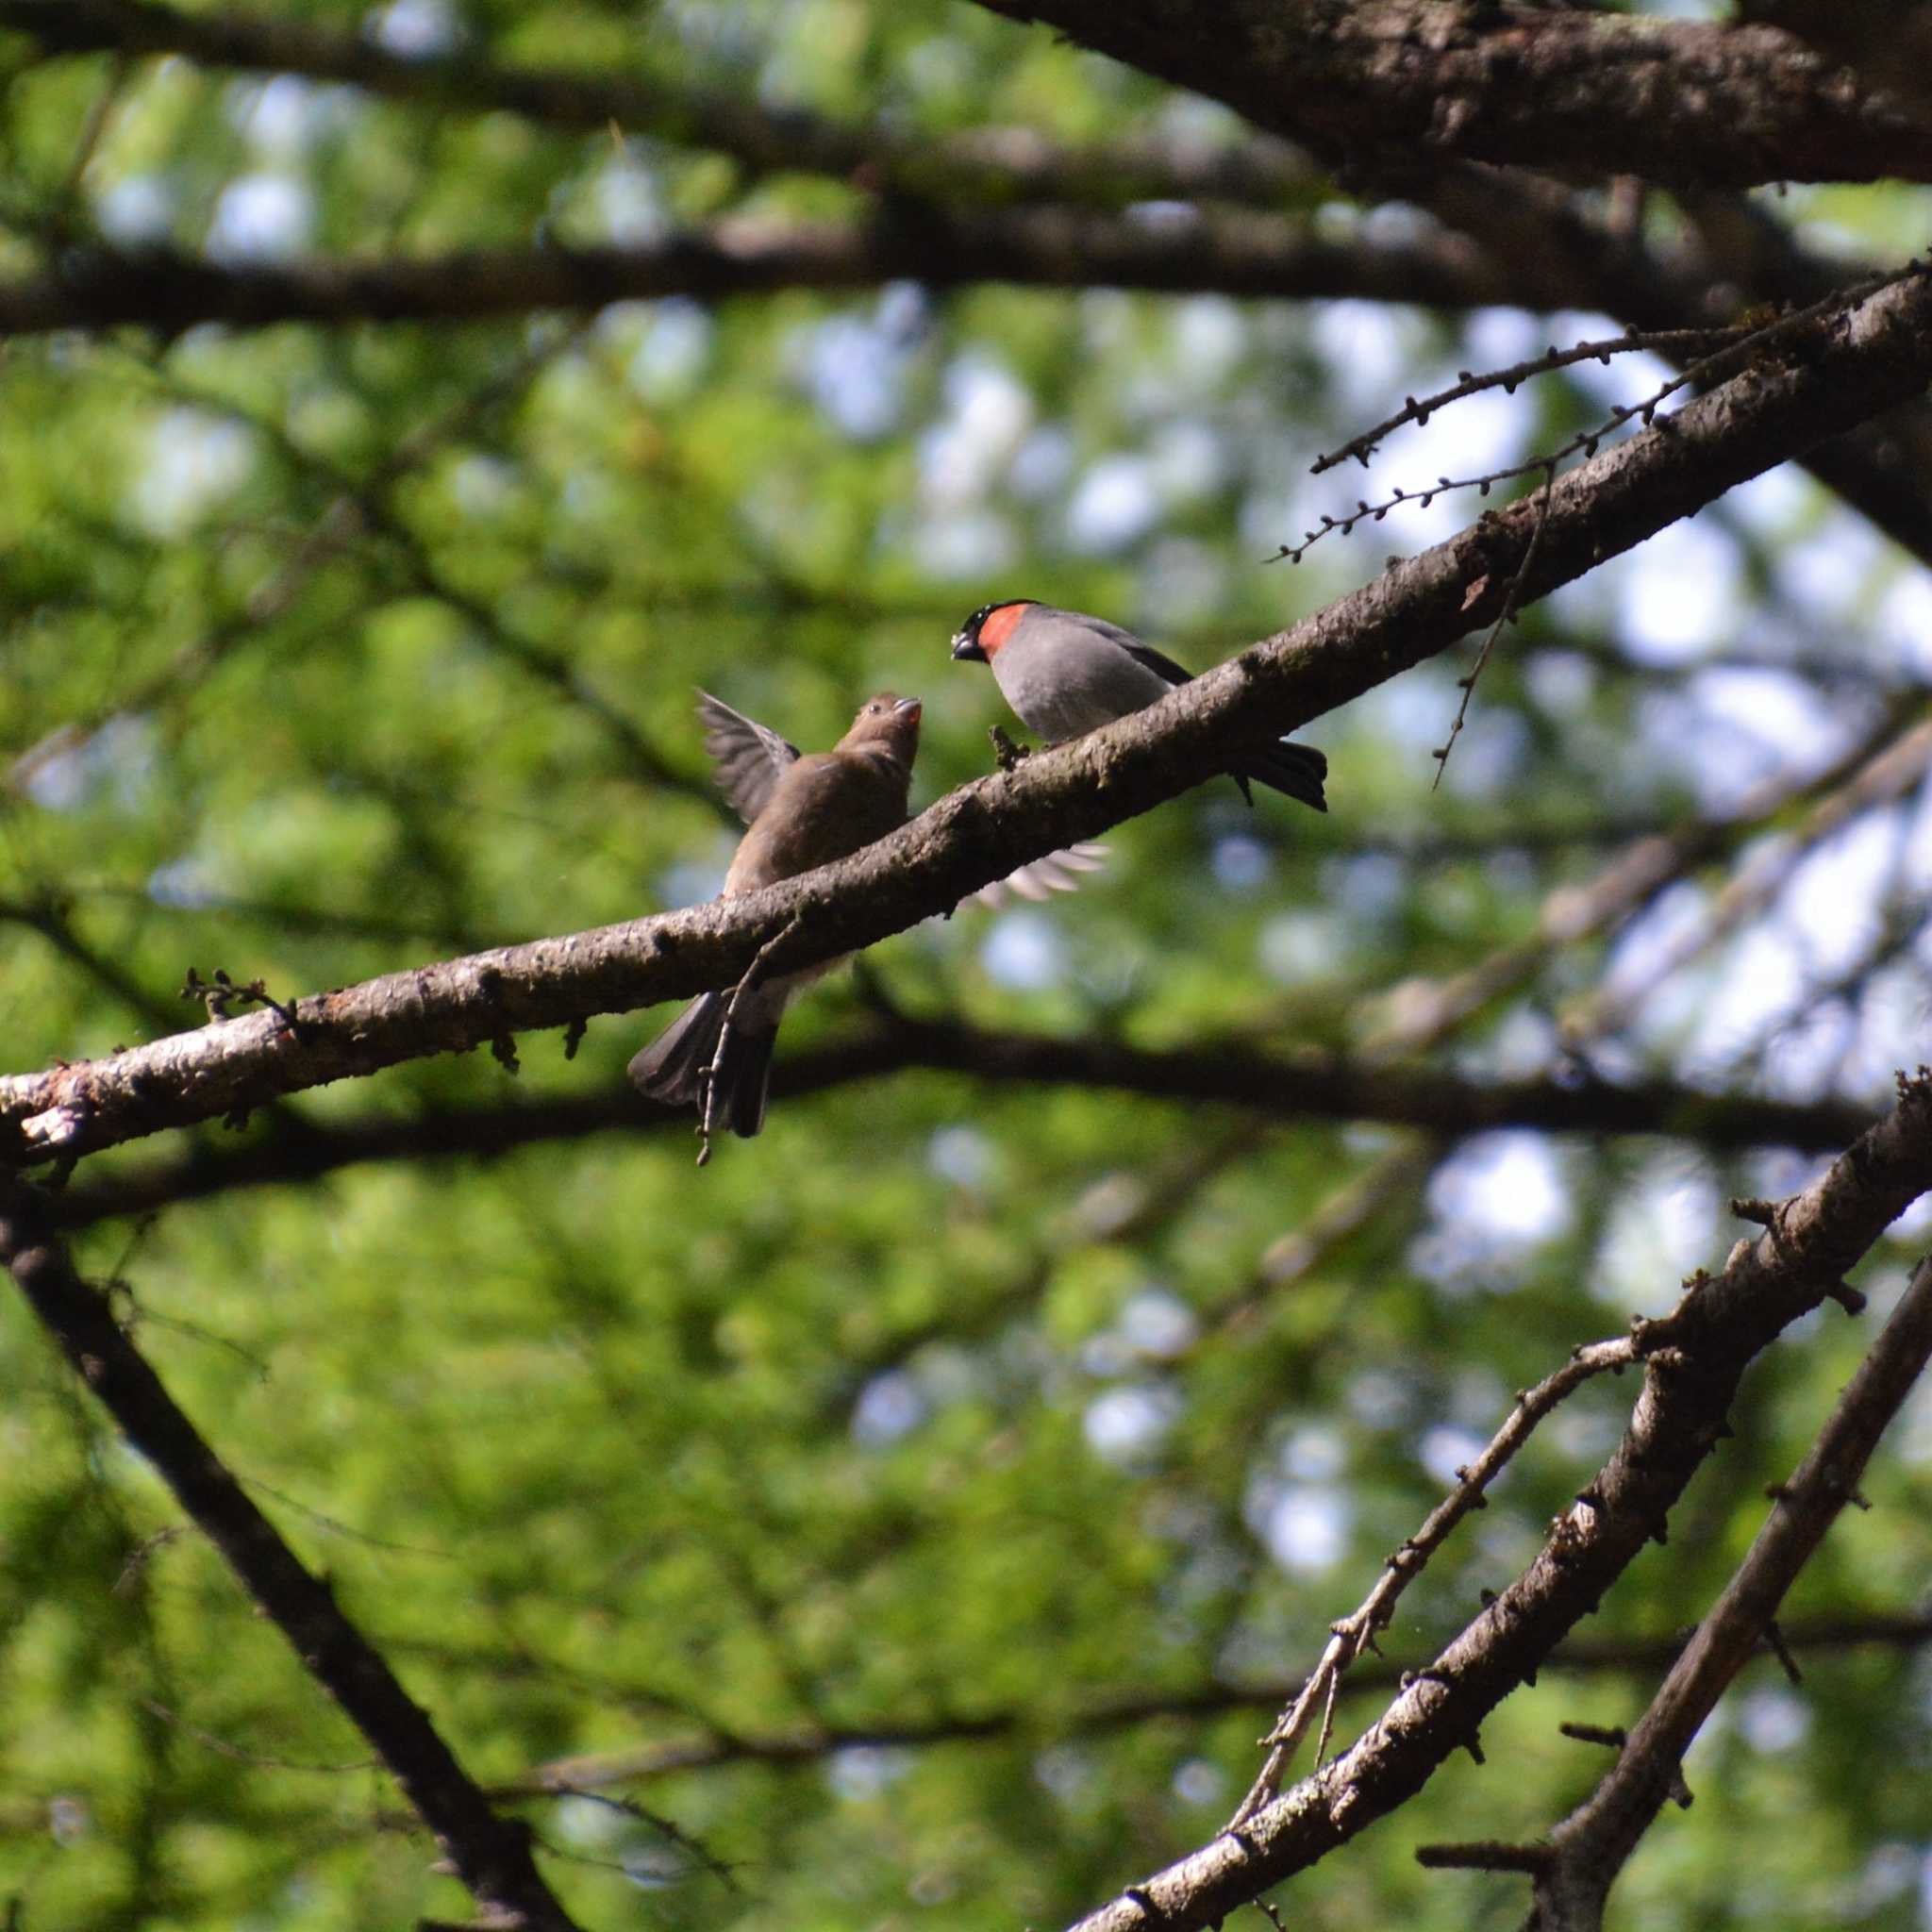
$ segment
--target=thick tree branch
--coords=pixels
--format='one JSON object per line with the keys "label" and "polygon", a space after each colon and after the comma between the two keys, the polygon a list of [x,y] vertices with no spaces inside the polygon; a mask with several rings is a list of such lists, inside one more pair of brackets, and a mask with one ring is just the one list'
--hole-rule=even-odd
{"label": "thick tree branch", "polygon": [[574,1932],[573,1923],[538,1874],[525,1833],[499,1817],[378,1654],[339,1608],[328,1587],[307,1570],[194,1427],[114,1318],[108,1298],[75,1274],[32,1188],[11,1177],[0,1182],[0,1258],[75,1372],[162,1477],[312,1673],[378,1752],[480,1905],[507,1931]]}
{"label": "thick tree branch", "polygon": [[1539,597],[1812,443],[1922,391],[1932,375],[1932,278],[1915,273],[1877,292],[1807,340],[1577,468],[1552,491],[1527,575],[1536,504],[1494,513],[1117,724],[952,792],[903,830],[849,859],[755,894],[398,974],[299,1002],[292,1030],[275,1013],[230,1021],[102,1060],[0,1079],[0,1157],[12,1161],[75,1156],[158,1129],[246,1111],[273,1097],[399,1062],[732,983],[780,931],[791,927],[786,970],[864,946],[956,905],[965,895],[1053,850],[1096,835],[1228,766],[1241,747],[1295,727],[1445,648],[1472,627],[1491,621],[1512,596]]}
{"label": "thick tree branch", "polygon": [[1553,1830],[1535,1888],[1540,1932],[1596,1932],[1609,1888],[1678,1781],[1682,1756],[1739,1670],[1759,1647],[1784,1596],[1857,1487],[1879,1440],[1932,1358],[1932,1259],[1922,1262],[1906,1292],[1794,1475],[1776,1493],[1771,1515],[1739,1569],[1673,1669],[1607,1774],[1589,1800]]}
{"label": "thick tree branch", "polygon": [[[1865,179],[1927,166],[1926,131],[1841,71],[1847,63],[1918,106],[1909,36],[1899,37],[1895,0],[1829,8],[1811,0],[1757,0],[1757,27],[1713,25],[1438,0],[1378,0],[1346,8],[1225,3],[1208,34],[1168,0],[1104,9],[1091,0],[987,0],[996,12],[1049,21],[1074,38],[1224,99],[1214,78],[1253,67],[1245,81],[1274,113],[1237,102],[1257,125],[1274,125],[1343,162],[1398,147],[1573,173],[1624,174],[1688,184],[1751,186],[1776,179]],[[30,35],[51,53],[176,54],[205,66],[300,75],[434,108],[512,112],[555,126],[599,132],[612,125],[731,154],[758,171],[806,170],[951,197],[1124,200],[1201,196],[1272,201],[1307,185],[1307,163],[1269,142],[1123,142],[1069,150],[1024,128],[984,128],[927,142],[881,127],[842,125],[733,92],[602,73],[499,64],[473,52],[403,58],[368,38],[256,11],[192,13],[141,0],[0,0],[0,25]]]}
{"label": "thick tree branch", "polygon": [[1923,124],[1932,122],[1932,8],[1923,0],[1740,0],[1740,16],[1779,26],[1815,48],[1824,58],[1857,69],[1867,85],[1886,91]]}
{"label": "thick tree branch", "polygon": [[1932,1187],[1932,1074],[1901,1084],[1900,1107],[1850,1148],[1809,1190],[1780,1207],[1773,1224],[1756,1242],[1740,1242],[1721,1276],[1698,1276],[1673,1312],[1632,1331],[1646,1374],[1621,1446],[1556,1524],[1538,1559],[1459,1635],[1348,1751],[1191,1856],[1142,1881],[1080,1922],[1081,1932],[1182,1932],[1211,1924],[1343,1843],[1412,1795],[1450,1754],[1474,1740],[1481,1721],[1517,1684],[1533,1675],[1572,1625],[1589,1613],[1651,1539],[1664,1536],[1668,1513],[1726,1429],[1725,1416],[1746,1367],[1788,1324],[1835,1292],[1850,1268],[1907,1205]]}
{"label": "thick tree branch", "polygon": [[1751,187],[1774,181],[1932,179],[1932,132],[1795,38],[1770,26],[1700,23],[1479,0],[980,0],[991,10],[1050,26],[1144,72],[1227,102],[1250,120],[1343,169],[1395,155],[1520,165],[1571,177],[1624,175],[1671,185]]}
{"label": "thick tree branch", "polygon": [[[639,249],[467,252],[422,260],[317,260],[236,269],[170,251],[73,250],[54,272],[0,285],[0,336],[127,325],[175,333],[204,321],[254,328],[285,321],[477,321],[545,308],[587,311],[615,301],[681,294],[709,301],[795,287],[839,291],[909,277],[939,289],[987,281],[1041,287],[1114,286],[1160,293],[1216,292],[1252,298],[1359,298],[1457,308],[1485,304],[1596,307],[1649,326],[1710,321],[1710,285],[1646,252],[1639,261],[1599,234],[1582,251],[1557,245],[1552,222],[1513,195],[1457,195],[1439,181],[1432,202],[1452,226],[1398,242],[1326,242],[1309,237],[1301,224],[1252,216],[1194,216],[1152,225],[1055,208],[975,216],[923,208],[915,218],[827,228],[736,222]],[[1932,562],[1932,438],[1915,418],[1824,445],[1807,458],[1822,481],[1913,554]]]}
{"label": "thick tree branch", "polygon": [[710,301],[791,289],[855,290],[908,278],[940,289],[990,281],[1061,289],[1110,286],[1160,292],[1218,292],[1245,297],[1355,297],[1455,308],[1516,300],[1514,277],[1469,243],[1449,232],[1373,246],[1324,242],[1284,218],[1247,213],[1186,213],[1159,223],[1055,207],[965,214],[924,207],[902,219],[891,207],[872,223],[816,225],[739,216],[649,247],[470,251],[430,258],[325,258],[232,268],[170,250],[74,250],[44,275],[0,283],[0,336],[137,325],[172,334],[207,321],[251,328],[290,321],[475,321],[543,309],[590,310],[621,301],[679,295]]}

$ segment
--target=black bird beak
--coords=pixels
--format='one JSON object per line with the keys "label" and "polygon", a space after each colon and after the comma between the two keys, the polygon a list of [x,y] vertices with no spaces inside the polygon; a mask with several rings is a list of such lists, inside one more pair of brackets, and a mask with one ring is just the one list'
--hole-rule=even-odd
{"label": "black bird beak", "polygon": [[976,640],[969,633],[962,631],[956,634],[952,641],[951,657],[954,661],[987,661],[984,651]]}
{"label": "black bird beak", "polygon": [[897,714],[908,714],[916,719],[921,715],[923,708],[921,700],[915,696],[898,699],[893,708]]}

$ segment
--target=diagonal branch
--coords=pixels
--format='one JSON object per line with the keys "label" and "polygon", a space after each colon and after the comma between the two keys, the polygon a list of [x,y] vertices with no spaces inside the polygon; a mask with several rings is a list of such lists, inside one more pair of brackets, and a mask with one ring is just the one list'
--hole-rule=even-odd
{"label": "diagonal branch", "polygon": [[65,901],[50,892],[14,900],[0,900],[0,923],[13,923],[36,933],[56,952],[98,983],[101,988],[147,1024],[166,1029],[178,1022],[178,1010],[141,985],[119,960],[88,942],[76,929]]}
{"label": "diagonal branch", "polygon": [[1473,1743],[1487,1714],[1537,1670],[1652,1540],[1664,1537],[1669,1511],[1727,1429],[1726,1415],[1745,1369],[1792,1322],[1841,1289],[1843,1275],[1905,1208],[1932,1187],[1932,1073],[1901,1082],[1898,1108],[1857,1142],[1807,1191],[1781,1206],[1763,1236],[1738,1244],[1721,1276],[1698,1275],[1674,1311],[1632,1329],[1636,1353],[1645,1360],[1645,1377],[1622,1444],[1555,1525],[1539,1557],[1423,1671],[1415,1674],[1390,1709],[1347,1752],[1193,1854],[1136,1885],[1080,1922],[1079,1932],[1185,1932],[1210,1924],[1350,1840],[1415,1793],[1451,1754]]}
{"label": "diagonal branch", "polygon": [[[1057,849],[1091,838],[1228,767],[1242,746],[1293,728],[1442,650],[1514,595],[1541,506],[1523,502],[1493,514],[1118,724],[952,792],[902,830],[850,858],[770,889],[621,925],[469,956],[297,1002],[293,1027],[273,1013],[226,1022],[98,1061],[0,1079],[0,1158],[70,1158],[165,1127],[243,1112],[275,1096],[416,1058],[734,983],[776,932],[795,924],[797,966],[858,949],[955,906],[967,894]],[[1785,361],[1757,366],[1576,469],[1551,492],[1523,593],[1540,597],[1821,439],[1922,391],[1932,375],[1932,278],[1914,271],[1824,325]]]}
{"label": "diagonal branch", "polygon": [[[1807,843],[1840,826],[1856,811],[1895,796],[1924,767],[1932,729],[1922,721],[1926,700],[1912,691],[1894,699],[1860,738],[1824,770],[1797,779],[1782,772],[1753,786],[1724,819],[1703,819],[1638,838],[1581,885],[1559,885],[1545,897],[1535,932],[1440,980],[1407,980],[1387,997],[1388,1016],[1361,1043],[1371,1059],[1423,1048],[1495,1000],[1527,983],[1562,950],[1620,926],[1674,884],[1743,845],[1796,803],[1808,802]],[[1565,1041],[1578,1046],[1610,1029],[1616,1017],[1598,996],[1578,1003],[1564,1015]]]}
{"label": "diagonal branch", "polygon": [[1280,1777],[1317,1714],[1331,1708],[1341,1681],[1392,1621],[1397,1602],[1432,1557],[1471,1511],[1487,1507],[1487,1491],[1524,1446],[1541,1421],[1587,1381],[1606,1373],[1620,1374],[1641,1358],[1635,1335],[1577,1347],[1569,1361],[1532,1390],[1521,1392],[1506,1422],[1472,1464],[1457,1472],[1456,1485],[1414,1535],[1407,1539],[1389,1558],[1368,1597],[1355,1611],[1330,1626],[1330,1640],[1316,1666],[1263,1740],[1270,1754],[1230,1823],[1229,1831],[1239,1830],[1278,1793]]}
{"label": "diagonal branch", "polygon": [[340,1610],[328,1587],[306,1569],[194,1427],[117,1322],[106,1296],[78,1275],[50,1228],[41,1203],[27,1185],[12,1178],[0,1185],[0,1258],[75,1372],[160,1474],[310,1670],[375,1748],[486,1912],[508,1932],[574,1932],[572,1921],[538,1874],[525,1833],[499,1817],[375,1650]]}
{"label": "diagonal branch", "polygon": [[1736,1574],[1674,1667],[1610,1771],[1589,1800],[1553,1830],[1536,1885],[1537,1923],[1543,1932],[1595,1932],[1609,1888],[1671,1792],[1685,1751],[1736,1674],[1759,1648],[1780,1603],[1846,1503],[1855,1499],[1862,1473],[1884,1432],[1932,1358],[1932,1258],[1921,1262],[1908,1288],[1792,1478],[1775,1493],[1772,1513]]}
{"label": "diagonal branch", "polygon": [[1850,776],[1836,783],[1843,765],[1806,789],[1816,800],[1799,826],[1751,857],[1721,886],[1692,929],[1658,944],[1640,968],[1604,984],[1565,1008],[1558,1021],[1565,1042],[1577,1046],[1624,1027],[1654,991],[1766,908],[1807,856],[1865,812],[1898,802],[1921,787],[1932,763],[1932,717],[1926,717],[1870,757],[1861,756]]}

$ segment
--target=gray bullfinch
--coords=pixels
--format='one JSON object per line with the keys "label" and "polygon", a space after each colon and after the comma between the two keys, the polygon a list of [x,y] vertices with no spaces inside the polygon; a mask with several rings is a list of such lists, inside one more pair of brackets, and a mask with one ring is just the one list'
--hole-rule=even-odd
{"label": "gray bullfinch", "polygon": [[[1008,705],[1026,726],[1051,744],[1078,737],[1157,702],[1192,675],[1127,630],[1099,618],[1024,599],[990,603],[973,613],[951,641],[953,659],[986,662]],[[1260,782],[1324,812],[1326,758],[1315,747],[1281,740],[1240,753],[1230,771],[1251,805],[1250,780]]]}
{"label": "gray bullfinch", "polygon": [[[903,824],[921,720],[921,701],[883,692],[868,701],[832,752],[804,756],[779,735],[701,691],[699,708],[722,791],[748,825],[726,874],[723,895],[747,893],[848,856]],[[707,1141],[715,1123],[747,1139],[759,1133],[765,1116],[772,1055],[780,1020],[792,994],[841,962],[835,959],[753,985],[726,1026],[731,991],[703,993],[628,1064],[628,1077],[643,1094],[669,1104],[696,1104]]]}

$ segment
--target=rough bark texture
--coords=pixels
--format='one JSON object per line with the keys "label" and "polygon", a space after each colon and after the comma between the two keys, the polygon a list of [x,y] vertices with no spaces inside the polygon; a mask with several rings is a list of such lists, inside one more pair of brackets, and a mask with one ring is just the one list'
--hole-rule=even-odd
{"label": "rough bark texture", "polygon": [[1920,0],[1740,0],[1740,15],[1787,30],[1828,60],[1854,68],[1864,83],[1891,96],[1897,106],[1924,125],[1932,123],[1932,7]]}
{"label": "rough bark texture", "polygon": [[1743,187],[1781,180],[1926,179],[1932,168],[1932,134],[1850,72],[1773,25],[1687,22],[1469,0],[981,0],[993,11],[1038,22],[1143,71],[1229,103],[1256,125],[1299,142],[1332,165],[1347,169],[1423,171],[1425,157],[1515,164],[1575,177],[1626,175],[1673,186]]}

